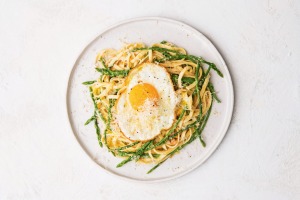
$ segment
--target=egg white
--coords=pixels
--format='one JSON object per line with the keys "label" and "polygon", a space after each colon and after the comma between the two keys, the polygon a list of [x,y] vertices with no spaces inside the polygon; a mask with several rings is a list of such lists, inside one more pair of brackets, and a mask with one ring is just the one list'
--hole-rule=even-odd
{"label": "egg white", "polygon": [[[127,88],[120,96],[116,104],[116,120],[123,134],[129,139],[135,141],[146,141],[152,139],[161,133],[162,130],[170,128],[175,120],[175,110],[178,99],[175,93],[172,81],[169,74],[164,67],[150,63],[146,63],[131,72],[126,80]],[[148,83],[155,87],[159,95],[159,98],[155,107],[150,100],[145,102],[142,111],[135,110],[131,105],[129,101],[129,93],[134,86],[142,83]]]}

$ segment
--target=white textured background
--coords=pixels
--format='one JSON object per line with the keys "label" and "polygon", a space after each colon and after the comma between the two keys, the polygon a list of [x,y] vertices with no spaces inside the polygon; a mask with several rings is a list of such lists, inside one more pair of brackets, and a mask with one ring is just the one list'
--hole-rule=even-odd
{"label": "white textured background", "polygon": [[[296,199],[300,199],[300,1],[292,0],[265,1],[261,0],[249,1],[236,0],[192,1],[185,0],[171,1],[98,1],[56,1],[32,1],[0,0],[0,199],[167,199],[223,199],[227,200],[246,199]],[[73,64],[80,51],[105,28],[121,20],[144,16],[162,16],[182,21],[193,26],[208,36],[219,49],[228,65],[234,84],[236,101],[232,123],[226,136],[218,149],[208,161],[196,170],[181,178],[163,183],[147,184],[129,182],[108,174],[93,163],[85,154],[75,140],[68,123],[65,105],[65,95],[68,77]]]}

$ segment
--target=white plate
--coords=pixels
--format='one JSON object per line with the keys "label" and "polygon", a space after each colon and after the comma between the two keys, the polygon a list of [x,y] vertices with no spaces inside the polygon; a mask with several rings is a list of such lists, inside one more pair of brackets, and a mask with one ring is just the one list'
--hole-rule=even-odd
{"label": "white plate", "polygon": [[[191,27],[178,21],[162,18],[152,17],[150,18],[139,18],[123,22],[106,30],[87,46],[78,58],[74,66],[69,79],[67,95],[67,106],[70,123],[74,133],[78,141],[87,154],[100,166],[104,169],[118,176],[134,180],[152,182],[166,180],[181,176],[194,169],[204,162],[214,151],[220,143],[226,132],[231,119],[233,108],[233,90],[231,78],[225,63],[220,54],[213,45],[203,34]],[[163,40],[167,40],[186,49],[188,53],[203,57],[207,60],[215,63],[224,74],[224,78],[219,77],[216,73],[212,72],[212,80],[219,97],[222,101],[222,104],[214,103],[211,116],[203,133],[207,146],[203,148],[197,139],[150,174],[145,174],[153,165],[140,164],[133,162],[127,164],[120,168],[115,167],[123,159],[115,157],[104,148],[99,147],[95,131],[93,125],[84,126],[85,121],[93,114],[93,105],[88,92],[88,88],[80,83],[89,80],[95,80],[100,74],[94,70],[94,62],[97,52],[106,48],[113,48],[118,49],[122,47],[124,43],[141,42],[150,45]]]}

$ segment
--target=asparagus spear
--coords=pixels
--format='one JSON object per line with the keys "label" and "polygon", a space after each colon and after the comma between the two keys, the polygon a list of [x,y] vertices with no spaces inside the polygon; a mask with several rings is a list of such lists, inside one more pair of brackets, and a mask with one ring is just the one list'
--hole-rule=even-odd
{"label": "asparagus spear", "polygon": [[133,160],[133,159],[140,158],[140,157],[144,152],[147,147],[151,144],[153,143],[152,139],[151,141],[146,142],[143,146],[138,149],[137,152],[136,152],[131,156],[124,160],[120,163],[117,166],[117,168],[121,167],[125,164]]}
{"label": "asparagus spear", "polygon": [[105,68],[96,68],[96,70],[104,75],[107,75],[111,77],[126,77],[128,75],[129,71],[130,70],[112,70]]}
{"label": "asparagus spear", "polygon": [[94,106],[94,124],[96,131],[96,135],[97,133],[98,141],[101,148],[103,145],[101,140],[101,136],[100,129],[98,125],[97,115],[98,115],[102,116],[98,109],[97,105],[95,101],[92,89],[92,87],[89,87],[90,95],[92,99]]}
{"label": "asparagus spear", "polygon": [[97,136],[98,142],[101,148],[103,145],[101,139],[101,137],[100,128],[99,128],[97,119],[95,119],[94,122],[94,128],[95,126]]}
{"label": "asparagus spear", "polygon": [[115,157],[115,152],[111,150],[108,144],[107,143],[107,131],[110,130],[111,132],[111,127],[110,125],[112,116],[111,109],[114,105],[115,101],[115,99],[110,99],[109,102],[108,112],[108,116],[106,124],[106,128],[104,132],[104,138],[105,144],[107,147],[109,152],[111,152]]}
{"label": "asparagus spear", "polygon": [[136,48],[131,51],[134,52],[140,50],[150,50],[162,52],[168,52],[179,53],[178,51],[165,48],[159,47],[145,47],[141,48]]}
{"label": "asparagus spear", "polygon": [[[182,77],[182,80],[181,78],[183,85],[183,86],[187,86],[191,84],[195,81],[195,78],[189,77]],[[174,85],[177,85],[179,75],[175,74],[171,74],[171,78]]]}
{"label": "asparagus spear", "polygon": [[82,83],[84,85],[90,85],[96,82],[95,80],[91,81],[87,81]]}
{"label": "asparagus spear", "polygon": [[208,88],[209,88],[214,99],[219,103],[221,103],[221,101],[217,96],[215,91],[214,88],[213,84],[209,82],[208,84]]}
{"label": "asparagus spear", "polygon": [[133,143],[132,143],[125,146],[114,149],[115,150],[123,150],[134,146],[140,142],[138,141]]}
{"label": "asparagus spear", "polygon": [[88,119],[85,123],[84,125],[87,125],[94,120],[95,120],[95,115],[94,115]]}
{"label": "asparagus spear", "polygon": [[[124,157],[133,155],[135,152],[130,152],[118,151],[117,155],[120,156]],[[145,154],[142,154],[140,158],[149,158],[150,157],[148,153],[143,153]],[[153,157],[156,158],[160,157],[160,154],[152,154]]]}

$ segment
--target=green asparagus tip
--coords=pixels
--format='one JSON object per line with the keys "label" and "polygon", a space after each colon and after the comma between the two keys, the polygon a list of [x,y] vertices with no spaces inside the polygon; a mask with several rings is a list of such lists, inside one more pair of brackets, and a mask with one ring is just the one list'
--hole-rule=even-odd
{"label": "green asparagus tip", "polygon": [[95,116],[93,116],[87,120],[84,125],[87,125],[91,122],[96,119]]}
{"label": "green asparagus tip", "polygon": [[157,165],[150,169],[147,173],[148,174],[149,174],[156,169],[159,165],[158,163]]}
{"label": "green asparagus tip", "polygon": [[223,76],[222,72],[218,69],[214,63],[212,63],[209,65],[213,68],[212,69],[216,71],[219,76],[223,78]]}
{"label": "green asparagus tip", "polygon": [[84,85],[90,85],[96,82],[95,80],[91,81],[87,81],[82,83]]}
{"label": "green asparagus tip", "polygon": [[205,142],[201,136],[200,134],[199,138],[201,143],[204,148],[206,147],[206,143]]}

